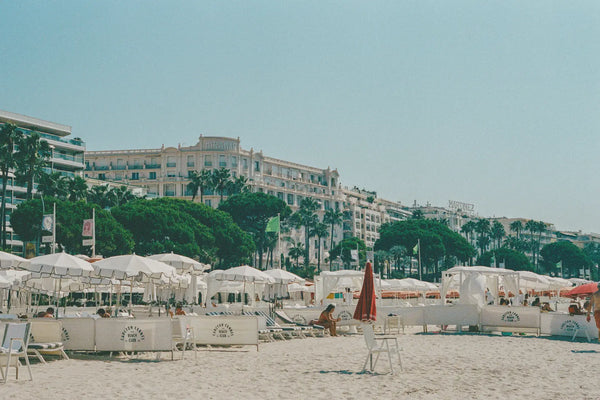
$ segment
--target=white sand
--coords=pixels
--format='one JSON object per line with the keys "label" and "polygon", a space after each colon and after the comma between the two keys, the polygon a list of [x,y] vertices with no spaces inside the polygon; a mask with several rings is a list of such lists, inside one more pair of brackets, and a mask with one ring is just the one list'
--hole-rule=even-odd
{"label": "white sand", "polygon": [[157,363],[150,354],[143,359],[108,361],[75,356],[70,361],[52,360],[47,365],[33,364],[34,381],[15,381],[13,369],[8,383],[0,386],[0,399],[184,399],[365,399],[390,399],[394,398],[429,399],[600,399],[598,368],[600,364],[600,345],[596,343],[575,342],[530,336],[492,336],[472,334],[415,334],[416,330],[409,334],[399,336],[405,370],[390,376],[384,354],[377,366],[377,374],[359,374],[367,352],[363,337],[358,335],[334,338],[312,338],[261,344],[259,352],[251,347],[230,351],[200,351],[195,361],[192,353],[186,353],[186,360],[172,361],[166,356]]}

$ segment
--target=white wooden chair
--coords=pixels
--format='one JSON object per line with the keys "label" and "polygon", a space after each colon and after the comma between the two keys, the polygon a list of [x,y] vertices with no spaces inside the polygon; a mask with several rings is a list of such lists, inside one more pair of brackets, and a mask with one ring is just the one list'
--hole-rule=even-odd
{"label": "white wooden chair", "polygon": [[33,378],[27,353],[27,349],[29,338],[30,323],[7,323],[4,328],[2,343],[0,343],[0,373],[5,384],[8,378],[9,367],[14,366],[16,370],[16,380],[19,376],[19,369],[21,365],[19,358],[24,357],[31,381]]}
{"label": "white wooden chair", "polygon": [[[391,351],[389,345],[389,341],[394,341],[396,348],[396,352],[398,356],[400,367],[402,369],[401,360],[396,336],[384,335],[375,335],[372,324],[367,323],[362,325],[363,333],[368,351],[367,357],[363,366],[362,373],[366,370],[367,363],[370,361],[370,371],[373,371],[377,363],[381,353],[387,353],[390,367],[391,373],[394,374]],[[376,355],[374,363],[373,360],[373,355]]]}
{"label": "white wooden chair", "polygon": [[182,359],[184,359],[185,352],[188,348],[194,351],[195,359],[197,359],[197,349],[195,337],[193,328],[183,320],[175,317],[172,321],[172,330],[174,350],[178,349],[179,346],[181,346],[182,354]]}

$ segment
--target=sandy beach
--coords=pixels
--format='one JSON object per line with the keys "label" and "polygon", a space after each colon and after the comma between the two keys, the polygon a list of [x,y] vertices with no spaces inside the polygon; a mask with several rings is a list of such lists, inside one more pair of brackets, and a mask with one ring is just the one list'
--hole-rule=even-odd
{"label": "sandy beach", "polygon": [[384,354],[375,373],[359,373],[367,353],[362,335],[345,336],[334,338],[312,338],[261,344],[258,352],[252,347],[223,350],[199,350],[197,360],[188,352],[184,360],[171,361],[167,353],[157,362],[151,353],[139,358],[109,360],[74,354],[71,360],[52,360],[47,365],[33,364],[34,382],[14,379],[14,369],[8,383],[0,386],[0,398],[5,399],[59,398],[64,399],[199,399],[255,399],[278,398],[357,399],[361,398],[460,399],[600,399],[600,387],[596,384],[598,377],[595,371],[600,355],[600,347],[597,343],[575,342],[546,337],[421,333],[416,329],[398,337],[401,344],[404,369],[391,376]]}

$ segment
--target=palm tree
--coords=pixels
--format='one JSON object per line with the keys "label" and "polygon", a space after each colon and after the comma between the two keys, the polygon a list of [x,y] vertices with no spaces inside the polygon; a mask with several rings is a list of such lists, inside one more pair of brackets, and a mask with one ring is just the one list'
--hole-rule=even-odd
{"label": "palm tree", "polygon": [[536,221],[536,228],[538,235],[536,250],[537,255],[536,256],[536,267],[539,262],[539,255],[541,248],[541,239],[542,233],[546,232],[547,228],[546,224],[542,221],[538,221],[537,223]]}
{"label": "palm tree", "polygon": [[528,231],[529,231],[530,239],[530,247],[532,255],[532,260],[537,273],[537,268],[535,247],[536,243],[534,235],[538,228],[538,225],[536,221],[532,220],[528,220],[525,225],[524,229]]}
{"label": "palm tree", "polygon": [[18,144],[18,150],[15,156],[17,161],[16,176],[18,182],[26,184],[27,190],[26,199],[32,199],[33,183],[35,178],[39,178],[44,173],[44,169],[51,154],[51,150],[49,144],[41,139],[40,133],[34,131],[20,140]]}
{"label": "palm tree", "polygon": [[89,189],[87,195],[87,199],[88,203],[92,203],[98,205],[104,209],[108,207],[110,202],[107,196],[108,194],[108,185],[97,185]]}
{"label": "palm tree", "polygon": [[[340,211],[334,209],[330,209],[325,211],[323,222],[331,226],[330,235],[330,247],[329,249],[330,253],[334,246],[334,229],[336,225],[340,224],[343,220],[343,213]],[[331,254],[329,260],[329,269],[331,270],[332,263],[332,259]]]}
{"label": "palm tree", "polygon": [[461,228],[461,232],[464,233],[469,243],[472,243],[472,234],[475,230],[475,222],[473,221],[467,221]]}
{"label": "palm tree", "polygon": [[288,253],[290,258],[296,260],[296,268],[299,268],[299,258],[303,256],[305,254],[305,250],[303,245],[299,242],[297,243],[292,240],[290,240],[290,241],[292,245],[290,248]]}
{"label": "palm tree", "polygon": [[220,194],[220,200],[222,203],[227,184],[231,177],[230,171],[225,168],[221,168],[213,171],[212,176],[212,181],[215,191]]}
{"label": "palm tree", "polygon": [[318,253],[317,262],[318,260],[317,272],[320,272],[321,251],[322,245],[322,239],[327,237],[329,234],[328,229],[328,225],[319,221],[317,224],[312,227],[311,232],[311,236],[316,236],[318,239],[318,248],[317,246]]}
{"label": "palm tree", "polygon": [[203,169],[200,172],[198,180],[198,189],[200,193],[201,203],[204,203],[203,198],[206,189],[214,189],[213,180],[213,174],[212,170]]}
{"label": "palm tree", "polygon": [[[405,254],[406,253],[406,249],[405,247],[400,245],[396,245],[396,246],[391,247],[389,251],[394,260],[394,264],[396,272],[399,268],[399,263],[401,259]],[[404,276],[406,276],[406,266],[405,264],[404,272]]]}
{"label": "palm tree", "polygon": [[1,231],[2,239],[1,243],[3,249],[6,248],[6,197],[7,185],[9,177],[8,172],[16,167],[15,152],[14,154],[15,146],[21,139],[22,134],[15,124],[5,123],[0,130],[0,173],[2,180],[1,220],[2,219]]}
{"label": "palm tree", "polygon": [[297,228],[304,227],[305,245],[305,250],[304,265],[308,271],[310,259],[310,248],[311,228],[319,221],[315,211],[320,207],[320,203],[316,199],[309,197],[303,199],[298,210],[293,214],[291,218]]}
{"label": "palm tree", "polygon": [[240,176],[232,180],[227,182],[227,185],[226,190],[229,196],[237,194],[244,192],[247,192],[249,188],[248,185],[248,180],[245,176]]}
{"label": "palm tree", "polygon": [[503,225],[498,221],[497,220],[493,222],[491,229],[491,236],[496,242],[496,247],[497,249],[501,247],[501,244],[502,240],[506,235],[505,229]]}
{"label": "palm tree", "polygon": [[56,197],[62,200],[66,200],[68,196],[69,192],[69,182],[68,178],[63,175],[59,172],[54,172],[50,174],[42,174],[39,179],[37,190],[41,195],[49,197]]}
{"label": "palm tree", "polygon": [[85,179],[79,176],[75,176],[74,178],[68,181],[68,196],[70,201],[74,201],[85,200],[87,195],[88,187]]}
{"label": "palm tree", "polygon": [[516,235],[517,239],[520,239],[520,233],[523,229],[523,225],[521,221],[519,220],[515,220],[517,221],[513,221],[510,225],[510,231],[515,232],[516,232]]}
{"label": "palm tree", "polygon": [[200,174],[196,171],[190,171],[188,177],[191,181],[186,185],[188,191],[192,193],[192,197],[191,201],[193,202],[198,192],[199,186]]}
{"label": "palm tree", "polygon": [[110,205],[115,206],[120,206],[125,204],[130,201],[134,200],[139,197],[135,195],[125,186],[121,186],[117,188],[112,188],[108,191],[107,196],[109,200]]}
{"label": "palm tree", "polygon": [[480,254],[483,254],[488,245],[490,240],[488,236],[490,232],[490,221],[483,218],[478,220],[475,224],[475,230],[478,234],[477,243],[480,250]]}

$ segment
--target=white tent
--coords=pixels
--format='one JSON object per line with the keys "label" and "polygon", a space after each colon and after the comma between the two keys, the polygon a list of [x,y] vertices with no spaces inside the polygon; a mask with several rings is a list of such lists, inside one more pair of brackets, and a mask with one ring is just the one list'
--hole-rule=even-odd
{"label": "white tent", "polygon": [[[240,292],[249,294],[253,302],[257,294],[261,297],[266,285],[267,284],[276,282],[273,278],[262,271],[248,266],[240,266],[224,270],[216,270],[211,272],[206,276],[207,290],[206,298],[207,302],[217,293],[226,291],[234,287]],[[223,282],[235,282],[239,284],[229,284]]]}
{"label": "white tent", "polygon": [[498,300],[499,287],[503,286],[506,291],[514,294],[518,294],[519,286],[519,275],[516,271],[500,268],[494,268],[483,266],[457,266],[447,270],[442,273],[442,282],[440,294],[445,304],[447,291],[454,289],[459,291],[460,297],[459,302],[463,304],[475,304],[482,306],[486,304],[485,292],[488,288],[494,299]]}
{"label": "white tent", "polygon": [[[342,292],[349,288],[352,291],[361,290],[364,277],[364,272],[351,270],[341,270],[339,271],[323,271],[320,275],[315,277],[315,300],[317,304],[319,304],[332,293]],[[375,285],[374,285],[377,291],[379,292],[380,287]]]}

